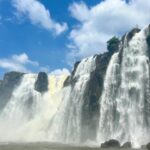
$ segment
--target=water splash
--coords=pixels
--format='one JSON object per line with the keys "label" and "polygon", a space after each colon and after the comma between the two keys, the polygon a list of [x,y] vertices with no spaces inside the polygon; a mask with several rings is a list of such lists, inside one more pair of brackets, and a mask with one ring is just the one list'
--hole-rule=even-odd
{"label": "water splash", "polygon": [[56,112],[61,100],[61,90],[63,83],[65,79],[65,75],[55,77],[50,75],[49,78],[49,89],[46,93],[41,93],[37,92],[34,88],[35,83],[37,79],[37,75],[35,74],[25,74],[23,77],[21,82],[19,86],[14,90],[11,98],[0,115],[0,141],[19,141],[23,142],[28,141],[28,142],[35,141],[45,141],[46,139],[46,128],[47,130],[49,124],[49,120],[53,117]]}

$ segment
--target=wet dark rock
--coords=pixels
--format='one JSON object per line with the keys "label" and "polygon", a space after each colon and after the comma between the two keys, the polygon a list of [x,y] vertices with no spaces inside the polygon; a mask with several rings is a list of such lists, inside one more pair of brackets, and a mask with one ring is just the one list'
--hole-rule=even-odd
{"label": "wet dark rock", "polygon": [[5,74],[3,80],[0,81],[0,109],[2,109],[7,103],[11,96],[13,91],[18,84],[19,84],[24,73],[17,72],[11,71],[13,72],[9,72]]}
{"label": "wet dark rock", "polygon": [[[81,140],[84,141],[88,139],[95,140],[97,133],[98,124],[99,120],[99,97],[101,96],[103,87],[104,78],[106,73],[107,67],[111,58],[111,56],[114,54],[111,52],[106,52],[106,53],[98,55],[95,55],[96,59],[96,66],[93,72],[90,73],[90,79],[87,84],[84,94],[82,113],[81,126],[82,124],[81,136],[82,134]],[[77,62],[74,67],[74,69],[71,74],[66,80],[64,83],[64,87],[69,86],[70,86],[73,88],[79,77],[77,77],[76,78],[75,73],[80,62]]]}
{"label": "wet dark rock", "polygon": [[14,87],[14,86],[20,79],[23,75],[25,73],[16,72],[12,71],[14,72],[9,72],[4,75],[4,78],[2,82],[3,82],[3,86],[9,86],[10,88],[13,87]]}
{"label": "wet dark rock", "polygon": [[75,73],[77,68],[80,63],[80,61],[79,61],[74,64],[74,68],[70,76],[68,76],[66,80],[64,82],[63,86],[65,87],[71,85],[73,86],[76,82],[77,80],[78,79],[74,77]]}
{"label": "wet dark rock", "polygon": [[0,86],[2,86],[3,82],[3,80],[0,80]]}
{"label": "wet dark rock", "polygon": [[[112,50],[111,52],[107,52],[99,55],[95,55],[96,59],[96,66],[93,72],[90,73],[90,80],[88,81],[86,89],[85,89],[83,102],[81,125],[82,123],[82,131],[81,129],[82,135],[81,140],[84,141],[88,139],[95,140],[97,133],[98,124],[99,120],[99,97],[101,96],[102,92],[104,79],[108,65],[112,55],[114,55],[113,54]],[[70,86],[73,88],[75,84],[78,80],[78,77],[75,76],[75,73],[80,62],[76,62],[78,63],[75,63],[74,69],[69,77],[68,77],[64,83],[64,87],[69,86]]]}
{"label": "wet dark rock", "polygon": [[141,29],[140,29],[136,27],[137,28],[134,28],[129,32],[127,36],[127,40],[128,42],[133,38],[135,34],[141,31]]}
{"label": "wet dark rock", "polygon": [[98,55],[94,56],[96,57],[96,67],[94,71],[90,73],[90,79],[87,84],[87,86],[84,93],[84,97],[82,109],[82,139],[88,139],[95,140],[96,134],[97,136],[97,131],[99,119],[99,107],[100,109],[99,103],[99,99],[102,93],[104,79],[106,72],[108,64],[112,55],[113,54],[108,52],[103,54]]}
{"label": "wet dark rock", "polygon": [[150,144],[149,142],[146,146],[147,150],[150,150]]}
{"label": "wet dark rock", "polygon": [[146,40],[148,45],[149,47],[150,45],[150,36],[149,34]]}
{"label": "wet dark rock", "polygon": [[147,41],[148,49],[149,59],[150,57],[150,25],[149,25],[147,30],[147,34],[146,32],[147,36],[146,41]]}
{"label": "wet dark rock", "polygon": [[79,64],[80,64],[80,61],[79,61],[77,62],[76,62],[74,66],[74,70],[73,70],[71,75],[74,76],[75,73]]}
{"label": "wet dark rock", "polygon": [[63,85],[63,87],[69,86],[71,81],[71,76],[68,76],[64,82]]}
{"label": "wet dark rock", "polygon": [[[123,54],[123,48],[128,45],[130,41],[131,41],[135,34],[141,31],[141,29],[140,29],[136,27],[137,28],[134,28],[129,32],[123,35],[120,42],[119,52],[120,50],[119,55],[119,62],[121,65]],[[125,39],[125,38],[127,38],[127,44]]]}
{"label": "wet dark rock", "polygon": [[48,89],[48,77],[46,73],[44,72],[39,72],[38,77],[35,83],[35,90],[41,93],[46,92]]}
{"label": "wet dark rock", "polygon": [[120,147],[125,148],[131,148],[132,146],[131,142],[127,142],[125,143]]}
{"label": "wet dark rock", "polygon": [[105,142],[101,144],[101,148],[120,148],[120,144],[119,141],[112,139],[110,140]]}

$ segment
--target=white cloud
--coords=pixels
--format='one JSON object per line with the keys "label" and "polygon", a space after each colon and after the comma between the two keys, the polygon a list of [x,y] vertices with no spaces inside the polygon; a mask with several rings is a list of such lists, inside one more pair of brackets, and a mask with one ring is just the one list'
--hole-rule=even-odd
{"label": "white cloud", "polygon": [[150,6],[150,1],[144,0],[132,0],[128,3],[125,2],[125,0],[105,0],[94,6],[90,8],[83,2],[79,3],[74,3],[69,7],[72,17],[73,17],[80,23],[75,27],[73,28],[71,32],[69,37],[71,41],[70,45],[69,43],[69,48],[71,47],[70,53],[68,55],[69,58],[75,58],[73,57],[82,58],[96,53],[100,53],[106,51],[106,41],[110,38],[115,35],[120,36],[134,27],[138,24],[140,28],[150,23],[150,12],[149,14]]}
{"label": "white cloud", "polygon": [[14,60],[14,61],[19,63],[22,64],[30,64],[35,66],[39,66],[38,62],[33,61],[29,60],[28,56],[26,56],[28,55],[24,53],[19,55],[14,55],[12,56],[12,60]]}
{"label": "white cloud", "polygon": [[28,54],[22,53],[24,54],[17,55],[13,55],[9,58],[1,58],[0,61],[0,68],[4,69],[8,71],[13,71],[28,72],[32,72],[25,66],[29,64],[33,66],[39,67],[39,66],[38,62],[34,61],[31,61],[27,55]]}
{"label": "white cloud", "polygon": [[54,31],[57,35],[63,32],[68,28],[66,23],[62,23],[62,24],[59,23],[54,21],[51,17],[51,15],[48,9],[46,9],[44,5],[40,2],[37,0],[12,0],[13,6],[17,9],[17,13],[20,15],[24,15],[28,17],[32,23],[32,24],[39,25],[44,28],[50,31]]}
{"label": "white cloud", "polygon": [[57,69],[51,72],[50,74],[53,75],[57,75],[58,76],[63,74],[66,75],[70,75],[70,71],[68,69],[64,68],[62,69]]}
{"label": "white cloud", "polygon": [[50,72],[49,66],[44,66],[46,67],[41,66],[43,67],[40,67],[40,71],[48,73]]}
{"label": "white cloud", "polygon": [[0,69],[4,69],[4,71],[17,71],[27,73],[33,72],[33,70],[37,70],[34,72],[38,72],[42,71],[43,73],[43,71],[52,75],[54,75],[58,76],[63,74],[66,75],[70,75],[70,71],[69,70],[65,68],[61,69],[57,69],[52,71],[50,71],[49,66],[41,66],[38,62],[30,60],[27,54],[25,53],[24,53],[17,55],[15,54],[13,55],[9,58],[0,58]]}
{"label": "white cloud", "polygon": [[69,7],[69,11],[70,10],[72,14],[71,15],[76,19],[80,21],[84,21],[88,19],[89,15],[90,15],[88,6],[84,4],[86,3],[82,2],[79,2],[81,3],[74,3]]}

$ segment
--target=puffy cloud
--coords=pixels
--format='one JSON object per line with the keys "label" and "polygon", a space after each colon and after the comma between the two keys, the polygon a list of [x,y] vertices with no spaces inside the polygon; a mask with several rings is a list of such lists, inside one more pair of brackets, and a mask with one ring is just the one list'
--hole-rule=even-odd
{"label": "puffy cloud", "polygon": [[12,0],[12,2],[13,6],[17,9],[17,13],[20,15],[24,15],[28,17],[33,24],[38,25],[39,25],[44,28],[50,31],[54,31],[57,35],[63,32],[68,28],[66,23],[62,23],[62,24],[55,22],[51,17],[49,10],[47,10],[43,4],[37,0]]}
{"label": "puffy cloud", "polygon": [[[28,55],[25,53],[24,53],[17,55],[15,54],[13,55],[9,58],[0,58],[0,69],[4,69],[4,71],[16,71],[28,73],[33,72],[33,70],[37,70],[34,72],[38,72],[43,71],[52,75],[54,75],[58,76],[63,74],[68,75],[70,75],[70,71],[69,70],[65,68],[61,69],[57,69],[52,71],[50,71],[49,66],[41,66],[37,61],[33,61],[29,59]],[[30,68],[32,69],[29,69]]]}
{"label": "puffy cloud", "polygon": [[0,61],[0,68],[4,69],[8,71],[15,71],[26,72],[30,72],[29,68],[28,70],[26,66],[26,65],[30,64],[28,65],[39,67],[39,66],[38,62],[34,61],[31,61],[27,55],[28,54],[22,53],[24,54],[17,55],[13,55],[9,58],[1,58]]}
{"label": "puffy cloud", "polygon": [[72,3],[74,4],[70,5],[69,10],[71,11],[71,15],[76,19],[80,21],[84,21],[87,20],[90,15],[88,6],[83,2],[79,2],[81,3]]}
{"label": "puffy cloud", "polygon": [[32,65],[37,66],[39,65],[38,62],[33,61],[29,60],[29,56],[28,58],[27,54],[24,53],[19,55],[14,55],[12,56],[12,60],[14,60],[16,62],[23,64],[27,64],[28,63]]}
{"label": "puffy cloud", "polygon": [[105,51],[106,51],[106,41],[110,38],[115,35],[120,36],[134,27],[138,24],[140,28],[150,23],[150,17],[149,13],[150,7],[150,1],[144,0],[130,0],[128,3],[124,0],[104,0],[106,1],[102,1],[98,4],[90,8],[83,2],[77,3],[73,3],[69,8],[70,11],[72,16],[73,17],[79,22],[77,26],[73,28],[71,32],[69,37],[71,41],[68,47],[71,49],[69,54],[68,55],[69,58],[81,58],[97,53],[101,53]]}
{"label": "puffy cloud", "polygon": [[40,71],[48,73],[50,72],[49,66],[45,66],[43,67],[44,66],[40,67]]}
{"label": "puffy cloud", "polygon": [[70,71],[68,69],[64,68],[62,69],[57,69],[51,72],[50,74],[53,75],[58,75],[58,76],[63,74],[68,75],[70,75]]}

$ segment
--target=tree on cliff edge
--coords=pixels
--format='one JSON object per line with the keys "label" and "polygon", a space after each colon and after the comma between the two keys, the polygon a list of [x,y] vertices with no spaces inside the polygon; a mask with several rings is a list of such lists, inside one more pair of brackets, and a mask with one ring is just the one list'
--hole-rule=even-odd
{"label": "tree on cliff edge", "polygon": [[118,50],[120,41],[119,40],[118,38],[114,36],[115,37],[113,37],[109,40],[107,42],[107,48],[109,52],[113,52]]}

